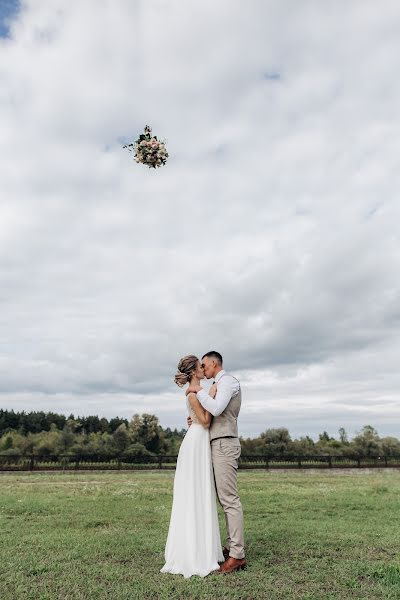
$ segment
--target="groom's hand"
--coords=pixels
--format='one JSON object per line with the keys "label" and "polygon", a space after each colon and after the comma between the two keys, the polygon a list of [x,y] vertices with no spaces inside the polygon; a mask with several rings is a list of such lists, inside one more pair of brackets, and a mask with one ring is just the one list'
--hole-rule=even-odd
{"label": "groom's hand", "polygon": [[196,393],[202,389],[200,385],[191,385],[186,391],[186,395],[193,393],[198,394]]}
{"label": "groom's hand", "polygon": [[191,417],[188,417],[187,420],[187,424],[189,428],[192,424],[192,420]]}

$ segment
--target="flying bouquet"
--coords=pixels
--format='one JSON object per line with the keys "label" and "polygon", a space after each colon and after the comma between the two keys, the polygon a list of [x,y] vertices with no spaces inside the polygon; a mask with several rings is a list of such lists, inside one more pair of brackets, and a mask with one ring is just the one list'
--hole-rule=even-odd
{"label": "flying bouquet", "polygon": [[144,131],[134,143],[124,145],[123,148],[127,148],[134,153],[134,159],[137,163],[141,163],[151,168],[156,168],[165,164],[168,157],[168,153],[165,146],[165,141],[159,141],[156,136],[151,136],[151,128],[146,124]]}

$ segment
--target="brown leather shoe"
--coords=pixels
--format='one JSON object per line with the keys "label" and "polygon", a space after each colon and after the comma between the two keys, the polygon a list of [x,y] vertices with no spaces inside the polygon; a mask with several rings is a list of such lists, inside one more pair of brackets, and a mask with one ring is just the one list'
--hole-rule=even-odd
{"label": "brown leather shoe", "polygon": [[241,559],[236,559],[232,557],[228,557],[228,559],[221,565],[220,569],[216,571],[219,574],[227,574],[232,572],[246,569],[247,565],[245,558]]}

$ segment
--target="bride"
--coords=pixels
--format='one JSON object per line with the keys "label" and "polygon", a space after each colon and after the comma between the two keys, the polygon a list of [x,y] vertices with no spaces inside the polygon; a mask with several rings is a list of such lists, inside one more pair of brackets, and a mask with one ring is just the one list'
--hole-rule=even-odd
{"label": "bride", "polygon": [[[209,433],[211,414],[202,407],[195,394],[189,394],[186,400],[188,412],[193,422],[186,434],[179,450],[174,481],[173,502],[165,552],[165,564],[160,571],[164,573],[182,574],[186,578],[193,575],[206,576],[211,572],[219,569],[219,563],[224,561],[221,544],[217,511],[215,486],[211,456]],[[196,356],[190,355],[181,359],[178,365],[178,372],[175,376],[175,381],[180,388],[187,383],[196,385],[205,377],[203,368]],[[213,398],[216,394],[216,386],[212,386],[209,393]]]}

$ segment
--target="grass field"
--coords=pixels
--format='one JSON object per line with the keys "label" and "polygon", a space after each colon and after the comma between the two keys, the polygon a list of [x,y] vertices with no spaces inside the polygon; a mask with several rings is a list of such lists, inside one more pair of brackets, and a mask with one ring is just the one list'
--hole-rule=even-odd
{"label": "grass field", "polygon": [[[376,470],[372,472],[239,472],[239,488],[244,508],[248,570],[227,576],[193,577],[187,580],[180,576],[160,574],[172,500],[173,472],[0,474],[0,600],[157,599],[185,598],[212,599],[297,599],[310,600],[359,598],[364,599],[400,599],[400,472]],[[220,517],[221,532],[225,531],[222,511]]]}

